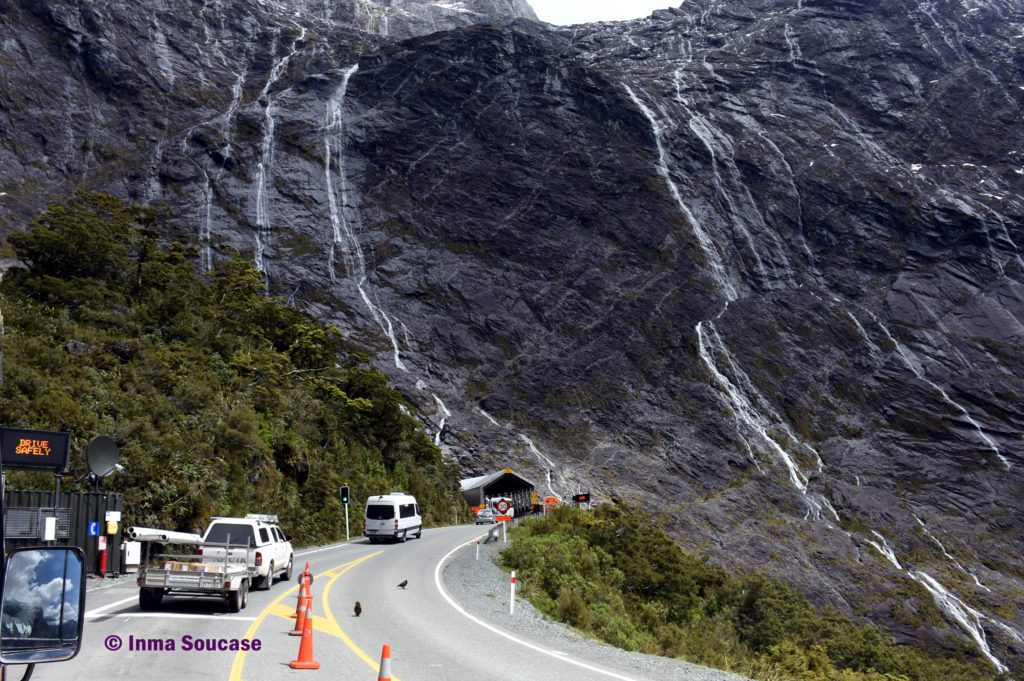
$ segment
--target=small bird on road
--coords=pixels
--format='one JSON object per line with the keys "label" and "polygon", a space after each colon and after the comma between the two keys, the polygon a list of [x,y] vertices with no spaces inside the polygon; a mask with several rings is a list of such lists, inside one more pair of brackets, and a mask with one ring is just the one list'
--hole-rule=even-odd
{"label": "small bird on road", "polygon": [[354,607],[354,616],[359,617],[362,611],[362,607],[359,601],[356,601]]}
{"label": "small bird on road", "polygon": [[400,588],[405,589],[408,583],[408,580],[404,580],[396,586]]}

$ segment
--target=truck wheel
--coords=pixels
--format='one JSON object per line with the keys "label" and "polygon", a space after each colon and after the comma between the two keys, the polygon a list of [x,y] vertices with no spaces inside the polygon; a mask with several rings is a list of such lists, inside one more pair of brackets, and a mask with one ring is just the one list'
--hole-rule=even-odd
{"label": "truck wheel", "polygon": [[272,560],[268,567],[268,572],[265,578],[263,578],[261,585],[262,589],[266,590],[270,590],[273,584],[274,578],[274,564]]}
{"label": "truck wheel", "polygon": [[407,531],[403,531],[400,536],[399,538],[399,542],[404,543],[406,542],[407,536]]}
{"label": "truck wheel", "polygon": [[289,556],[289,561],[285,572],[283,577],[283,581],[290,582],[292,578],[293,574],[293,556]]}
{"label": "truck wheel", "polygon": [[241,607],[242,593],[241,595],[242,585],[237,590],[230,592],[227,597],[227,608],[229,612],[236,613],[240,611]]}
{"label": "truck wheel", "polygon": [[247,605],[248,599],[249,588],[247,580],[243,580],[240,587],[241,596],[240,597],[240,609],[245,609]]}
{"label": "truck wheel", "polygon": [[140,588],[139,599],[140,610],[153,610],[159,607],[162,601],[163,595],[162,589],[156,588]]}
{"label": "truck wheel", "polygon": [[416,539],[420,539],[422,535],[422,526],[420,526],[417,531],[416,535],[415,536]]}

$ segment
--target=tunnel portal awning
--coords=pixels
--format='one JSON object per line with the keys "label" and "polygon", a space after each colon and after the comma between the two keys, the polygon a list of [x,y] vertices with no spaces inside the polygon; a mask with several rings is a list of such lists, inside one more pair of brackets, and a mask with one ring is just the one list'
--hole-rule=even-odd
{"label": "tunnel portal awning", "polygon": [[461,480],[461,491],[468,504],[474,507],[482,505],[487,497],[505,497],[512,500],[517,513],[524,513],[529,511],[532,506],[532,498],[531,493],[535,491],[536,487],[533,482],[514,472],[509,467],[490,474]]}

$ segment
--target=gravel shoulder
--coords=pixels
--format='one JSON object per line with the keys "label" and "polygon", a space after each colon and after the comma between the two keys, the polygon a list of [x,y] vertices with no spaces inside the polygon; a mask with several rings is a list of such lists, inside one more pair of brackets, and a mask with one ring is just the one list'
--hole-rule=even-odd
{"label": "gravel shoulder", "polygon": [[536,642],[542,641],[544,647],[563,652],[572,658],[612,669],[629,669],[632,674],[647,681],[750,681],[743,677],[679,660],[625,651],[584,637],[575,630],[562,623],[551,621],[535,610],[529,602],[517,596],[514,616],[509,614],[509,574],[498,567],[499,551],[508,544],[498,543],[480,544],[479,561],[473,546],[463,547],[452,556],[442,569],[441,578],[450,595],[469,613],[516,636]]}

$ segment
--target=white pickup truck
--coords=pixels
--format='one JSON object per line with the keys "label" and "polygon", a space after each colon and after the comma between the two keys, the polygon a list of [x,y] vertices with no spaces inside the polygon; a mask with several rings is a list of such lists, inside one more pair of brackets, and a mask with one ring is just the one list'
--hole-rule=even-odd
{"label": "white pickup truck", "polygon": [[140,609],[149,610],[159,607],[165,595],[174,595],[224,598],[229,611],[237,612],[246,606],[250,589],[260,587],[269,589],[275,576],[281,575],[285,580],[290,580],[293,572],[293,554],[290,540],[276,525],[276,516],[250,514],[245,518],[214,518],[200,542],[198,555],[191,556],[173,555],[162,556],[166,559],[159,567],[146,567],[138,573],[137,582],[140,589]]}

